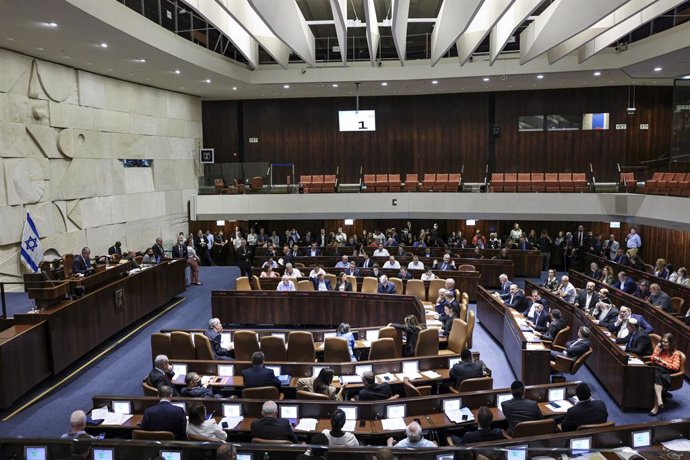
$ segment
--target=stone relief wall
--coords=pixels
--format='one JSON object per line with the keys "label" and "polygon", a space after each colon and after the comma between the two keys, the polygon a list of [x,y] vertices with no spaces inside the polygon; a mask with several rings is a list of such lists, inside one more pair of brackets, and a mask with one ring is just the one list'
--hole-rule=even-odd
{"label": "stone relief wall", "polygon": [[[19,262],[20,241],[26,210],[30,212],[40,234],[43,251],[60,254],[80,251],[83,246],[89,246],[94,254],[104,254],[116,240],[122,241],[123,249],[143,250],[161,236],[169,246],[178,232],[187,230],[187,203],[190,196],[196,193],[199,168],[197,153],[201,144],[201,101],[195,97],[112,79],[0,49],[0,215],[0,281],[19,280],[24,269]],[[124,168],[119,159],[154,159],[152,168]]]}

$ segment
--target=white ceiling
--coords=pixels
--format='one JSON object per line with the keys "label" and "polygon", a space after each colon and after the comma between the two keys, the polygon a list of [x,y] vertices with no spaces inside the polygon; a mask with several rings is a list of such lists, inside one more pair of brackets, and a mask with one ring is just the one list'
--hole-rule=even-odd
{"label": "white ceiling", "polygon": [[[114,0],[0,0],[0,47],[107,76],[200,96],[209,99],[233,99],[345,96],[354,94],[354,82],[361,82],[360,95],[396,95],[559,88],[637,84],[670,85],[673,78],[690,74],[690,22],[629,45],[628,51],[618,52],[609,48],[583,63],[578,63],[577,51],[550,65],[545,53],[522,65],[518,53],[502,55],[494,65],[489,65],[489,55],[477,55],[461,67],[458,57],[443,58],[434,67],[429,60],[406,61],[404,67],[399,60],[382,61],[381,66],[372,66],[369,61],[341,63],[289,64],[286,69],[276,64],[260,65],[254,70],[190,42],[159,26]],[[325,0],[299,0],[302,10],[311,3],[317,17],[324,14]],[[108,48],[99,47],[99,43],[108,43]],[[598,78],[593,75],[595,71],[603,72]],[[48,26],[53,21],[58,27]],[[595,3],[602,0],[586,0]],[[507,0],[498,3],[513,3]]]}

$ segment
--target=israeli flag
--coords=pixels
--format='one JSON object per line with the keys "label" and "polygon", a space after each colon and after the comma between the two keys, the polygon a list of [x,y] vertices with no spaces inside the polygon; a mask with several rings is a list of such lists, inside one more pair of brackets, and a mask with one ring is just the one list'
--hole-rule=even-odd
{"label": "israeli flag", "polygon": [[21,261],[28,269],[35,273],[40,270],[38,266],[43,259],[43,252],[41,246],[39,234],[29,212],[27,212],[26,220],[24,225],[21,243]]}

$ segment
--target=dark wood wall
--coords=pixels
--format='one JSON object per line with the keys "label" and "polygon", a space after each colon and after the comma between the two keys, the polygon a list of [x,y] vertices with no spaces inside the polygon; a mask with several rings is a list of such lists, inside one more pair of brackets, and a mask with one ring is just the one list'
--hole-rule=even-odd
{"label": "dark wood wall", "polygon": [[[340,167],[340,182],[350,183],[359,181],[360,166],[364,173],[392,173],[457,172],[464,163],[465,181],[478,182],[483,180],[486,166],[493,157],[493,141],[495,141],[495,172],[546,171],[588,171],[591,162],[597,181],[612,181],[617,179],[616,164],[638,165],[640,161],[657,158],[670,149],[672,87],[637,87],[635,93],[636,115],[627,116],[628,86],[616,87],[486,93],[465,93],[422,96],[393,96],[360,98],[360,108],[376,110],[377,132],[340,133],[338,129],[338,111],[355,109],[354,97],[203,102],[204,147],[215,147],[217,162],[264,161],[272,163],[295,163],[296,175],[333,173]],[[541,114],[582,114],[588,112],[610,112],[610,130],[604,131],[518,132],[518,116]],[[628,130],[614,130],[617,123],[626,123]],[[649,130],[639,130],[640,122],[649,124]],[[493,137],[494,124],[500,128],[500,135]],[[251,137],[258,137],[258,143],[248,143]],[[495,113],[495,121],[491,124],[490,115]]]}

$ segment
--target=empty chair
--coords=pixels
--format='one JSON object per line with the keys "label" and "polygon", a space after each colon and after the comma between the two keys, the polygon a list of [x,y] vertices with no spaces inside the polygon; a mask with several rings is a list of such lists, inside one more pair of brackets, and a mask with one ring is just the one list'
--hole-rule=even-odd
{"label": "empty chair", "polygon": [[324,345],[324,362],[336,363],[351,362],[350,353],[348,342],[346,339],[338,337],[326,337]]}
{"label": "empty chair", "polygon": [[414,397],[427,396],[431,394],[432,387],[430,385],[420,386],[416,386],[412,384],[408,378],[405,378],[403,383],[404,391],[404,397]]}
{"label": "empty chair", "polygon": [[467,308],[467,336],[466,347],[472,349],[472,341],[474,329],[475,329],[476,317],[474,310]]}
{"label": "empty chair", "polygon": [[444,189],[445,192],[457,192],[461,187],[461,174],[448,174],[448,181]]}
{"label": "empty chair", "polygon": [[658,193],[659,188],[662,180],[664,176],[664,174],[660,172],[655,172],[652,178],[646,181],[642,189],[643,193],[648,193],[653,194]]}
{"label": "empty chair", "polygon": [[324,175],[324,181],[321,192],[326,193],[335,193],[337,189],[337,179],[336,175]]}
{"label": "empty chair", "polygon": [[173,331],[170,336],[171,344],[171,352],[169,356],[170,359],[185,360],[192,360],[196,359],[196,354],[192,337],[190,333],[181,331]]}
{"label": "empty chair", "polygon": [[438,296],[438,290],[445,287],[445,279],[434,279],[429,282],[429,286],[428,297],[432,302],[436,300]]}
{"label": "empty chair", "polygon": [[398,358],[402,357],[403,350],[402,331],[399,329],[392,327],[384,327],[379,329],[379,339],[388,338],[392,338],[394,341],[394,357]]}
{"label": "empty chair", "polygon": [[613,421],[607,421],[607,422],[596,424],[589,424],[581,425],[576,428],[576,431],[581,431],[593,429],[600,429],[607,428],[615,426],[615,422]]}
{"label": "empty chair", "polygon": [[[453,386],[448,387],[451,393],[466,393],[483,391],[493,389],[493,377],[478,377],[480,378],[463,379],[458,389]],[[475,407],[485,405],[490,407],[493,403],[494,394],[477,394],[479,395],[465,396],[463,399],[463,403],[471,407]]]}
{"label": "empty chair", "polygon": [[387,192],[388,190],[388,175],[386,174],[377,174],[376,177],[376,191],[379,192]]}
{"label": "empty chair", "polygon": [[242,361],[251,361],[251,356],[254,352],[259,351],[260,348],[256,333],[253,331],[241,330],[234,333],[234,347],[236,359]]}
{"label": "empty chair", "polygon": [[151,342],[152,360],[155,360],[155,357],[162,354],[171,357],[171,342],[170,335],[165,333],[153,333],[151,336]]}
{"label": "empty chair", "polygon": [[467,323],[468,319],[467,321],[468,304],[467,304],[463,302],[461,303],[460,304],[460,312],[458,318],[461,319]]}
{"label": "empty chair", "polygon": [[252,277],[252,281],[256,290],[262,290],[262,288],[260,280],[258,276],[254,275]]}
{"label": "empty chair", "polygon": [[203,334],[195,333],[193,335],[193,339],[195,350],[197,360],[214,360],[215,356],[213,352],[209,338]]}
{"label": "empty chair", "polygon": [[555,432],[555,420],[552,418],[546,418],[548,419],[521,422],[516,425],[515,426],[512,437],[515,438],[551,434]]}
{"label": "empty chair", "polygon": [[318,393],[302,390],[297,390],[296,395],[297,399],[310,400],[330,400],[327,394]]}
{"label": "empty chair", "polygon": [[287,355],[287,361],[294,362],[315,362],[315,350],[313,337],[312,333],[305,331],[292,331],[288,334]]}
{"label": "empty chair", "polygon": [[299,184],[302,191],[302,193],[310,193],[311,183],[312,183],[312,179],[311,175],[301,175],[299,179]]}
{"label": "empty chair", "polygon": [[364,187],[363,190],[366,192],[375,192],[376,190],[376,175],[372,174],[365,174],[363,179],[363,183]]}
{"label": "empty chair", "polygon": [[462,292],[461,297],[462,299],[468,303],[469,303],[469,294],[468,296],[467,292]]}
{"label": "empty chair", "polygon": [[402,184],[400,174],[389,174],[388,177],[388,181],[387,185],[388,187],[388,191],[393,192],[400,192],[402,188]]}
{"label": "empty chair", "polygon": [[585,173],[572,173],[572,182],[575,192],[588,192],[588,185]]}
{"label": "empty chair", "polygon": [[517,173],[504,173],[504,181],[503,192],[517,192]]}
{"label": "empty chair", "polygon": [[471,272],[476,271],[476,267],[474,265],[468,264],[463,264],[458,267],[458,271],[465,272]]}
{"label": "empty chair", "polygon": [[236,285],[235,290],[240,291],[251,291],[252,289],[251,285],[249,281],[249,278],[245,276],[246,277],[240,277],[236,278]]}
{"label": "empty chair", "polygon": [[395,352],[395,343],[393,338],[382,338],[373,341],[372,340],[368,360],[392,359],[396,357]]}
{"label": "empty chair", "polygon": [[433,186],[433,191],[438,192],[446,191],[444,190],[446,189],[448,182],[448,176],[450,176],[446,173],[438,173],[440,174],[436,174],[436,182]]}
{"label": "empty chair", "polygon": [[467,323],[461,319],[455,318],[453,320],[451,329],[448,338],[447,349],[438,351],[440,355],[460,354],[466,346],[467,336]]}
{"label": "empty chair", "polygon": [[560,192],[575,192],[572,177],[572,173],[558,173],[558,177],[559,187]]}
{"label": "empty chair", "polygon": [[422,184],[420,188],[420,191],[425,192],[433,191],[432,190],[436,184],[436,174],[430,173],[425,173],[423,177]]}
{"label": "empty chair", "polygon": [[426,301],[426,296],[424,284],[423,280],[417,279],[411,279],[407,280],[406,287],[406,295],[410,295],[415,297],[423,303],[421,304],[430,303]]}
{"label": "empty chair", "polygon": [[438,355],[439,349],[439,344],[438,329],[426,329],[419,332],[415,350],[415,356],[433,356]]}
{"label": "empty chair", "polygon": [[684,307],[684,299],[680,297],[671,297],[671,305],[675,315],[685,316],[686,311]]}
{"label": "empty chair", "polygon": [[169,440],[173,441],[175,440],[175,436],[172,432],[168,431],[156,431],[136,430],[132,430],[132,439],[145,440],[154,440],[165,441]]}
{"label": "empty chair", "polygon": [[530,173],[518,173],[517,182],[517,192],[531,192],[531,180]]}
{"label": "empty chair", "polygon": [[504,173],[492,173],[490,182],[491,184],[491,191],[494,192],[503,192],[504,182]]}
{"label": "empty chair", "polygon": [[241,395],[242,399],[253,399],[272,400],[276,400],[280,399],[280,393],[278,389],[274,386],[267,386],[265,387],[261,387],[247,388],[243,389]]}
{"label": "empty chair", "polygon": [[260,345],[261,351],[264,353],[266,361],[278,362],[287,361],[287,351],[283,337],[269,336],[265,336],[261,338]]}
{"label": "empty chair", "polygon": [[403,284],[401,278],[391,277],[388,279],[395,287],[396,293],[402,295],[403,293]]}
{"label": "empty chair", "polygon": [[324,176],[322,175],[312,175],[312,189],[313,193],[321,193],[324,185]]}
{"label": "empty chair", "polygon": [[145,396],[158,396],[158,392],[157,388],[154,387],[148,383],[148,377],[145,377],[142,382],[142,387],[144,395]]}
{"label": "empty chair", "polygon": [[298,291],[315,291],[314,286],[312,281],[310,280],[301,280],[297,282],[296,289]]}
{"label": "empty chair", "polygon": [[364,293],[378,293],[378,280],[374,277],[367,276],[363,278],[362,286],[360,291]]}
{"label": "empty chair", "polygon": [[545,173],[545,184],[546,192],[559,192],[559,188],[558,173]]}
{"label": "empty chair", "polygon": [[634,172],[621,172],[619,178],[619,191],[623,192],[634,193],[636,190],[637,183],[635,177]]}
{"label": "empty chair", "polygon": [[419,174],[406,174],[405,179],[405,191],[410,192],[414,192],[418,191],[419,182],[418,175]]}
{"label": "empty chair", "polygon": [[551,368],[556,372],[560,373],[564,373],[575,374],[593,352],[593,350],[590,346],[590,349],[575,360],[566,357],[562,355],[557,356],[555,360],[550,362]]}
{"label": "empty chair", "polygon": [[546,185],[544,175],[544,173],[531,173],[531,192],[546,192]]}

